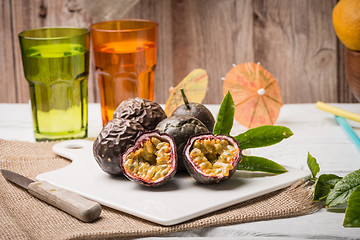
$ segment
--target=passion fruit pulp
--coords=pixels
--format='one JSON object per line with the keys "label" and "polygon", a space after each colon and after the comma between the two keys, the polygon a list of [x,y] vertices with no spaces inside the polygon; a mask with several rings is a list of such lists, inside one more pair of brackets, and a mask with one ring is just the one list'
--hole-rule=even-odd
{"label": "passion fruit pulp", "polygon": [[241,151],[236,140],[230,136],[224,135],[200,134],[201,135],[192,136],[187,143],[184,149],[184,163],[187,170],[194,179],[199,182],[205,184],[217,183],[229,179],[235,172],[238,165],[241,160]]}
{"label": "passion fruit pulp", "polygon": [[135,140],[138,136],[144,129],[137,121],[128,119],[112,119],[105,125],[97,137],[93,144],[93,154],[97,162],[103,171],[109,174],[114,175],[122,175],[122,170],[120,166],[120,157],[126,150],[128,148],[134,144]]}
{"label": "passion fruit pulp", "polygon": [[153,187],[159,186],[165,183],[175,175],[177,167],[177,156],[175,142],[170,135],[163,133],[161,134],[155,130],[151,132],[146,132],[140,135],[133,147],[130,147],[123,155],[121,161],[121,165],[124,175],[130,180],[143,185]]}
{"label": "passion fruit pulp", "polygon": [[166,133],[171,136],[172,136],[175,142],[177,150],[178,163],[178,167],[177,172],[186,172],[185,167],[183,161],[183,150],[189,138],[194,135],[201,133],[207,133],[209,132],[205,125],[199,120],[195,118],[188,116],[173,116],[168,118],[167,118],[162,121],[157,125],[156,129],[161,133]]}

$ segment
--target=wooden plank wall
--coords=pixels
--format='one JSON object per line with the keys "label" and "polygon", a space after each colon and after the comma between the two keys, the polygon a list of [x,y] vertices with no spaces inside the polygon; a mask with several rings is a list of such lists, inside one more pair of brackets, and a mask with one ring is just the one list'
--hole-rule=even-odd
{"label": "wooden plank wall", "polygon": [[[306,103],[319,101],[332,102],[356,102],[355,98],[350,94],[344,73],[343,46],[338,40],[332,27],[331,13],[336,0],[175,0],[63,0],[0,0],[1,25],[0,34],[0,67],[1,73],[0,102],[28,102],[29,98],[27,83],[23,75],[17,34],[24,30],[47,26],[75,26],[88,27],[96,21],[125,18],[144,18],[157,21],[160,25],[158,63],[156,74],[156,101],[164,104],[169,94],[169,87],[174,86],[192,70],[196,68],[205,68],[209,76],[209,88],[204,103],[220,103],[222,98],[222,78],[233,65],[245,62],[259,62],[275,76],[281,88],[284,103]],[[99,102],[97,84],[91,69],[89,84],[89,102]]]}

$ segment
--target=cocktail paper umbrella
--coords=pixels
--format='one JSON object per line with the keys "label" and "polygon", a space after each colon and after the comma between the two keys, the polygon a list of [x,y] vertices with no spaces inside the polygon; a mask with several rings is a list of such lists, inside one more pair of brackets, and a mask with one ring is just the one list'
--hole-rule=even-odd
{"label": "cocktail paper umbrella", "polygon": [[229,90],[233,98],[235,105],[235,119],[242,125],[248,128],[252,128],[264,125],[273,125],[276,121],[279,115],[282,104],[281,90],[277,82],[271,74],[258,63],[245,63],[234,66],[225,77],[223,84],[223,92],[224,96]]}
{"label": "cocktail paper umbrella", "polygon": [[165,112],[168,117],[172,114],[175,109],[181,105],[184,104],[182,95],[180,89],[182,88],[186,95],[189,102],[203,103],[202,102],[207,92],[208,84],[208,76],[205,70],[201,69],[195,69],[188,74],[176,87],[170,90],[170,94],[165,106]]}

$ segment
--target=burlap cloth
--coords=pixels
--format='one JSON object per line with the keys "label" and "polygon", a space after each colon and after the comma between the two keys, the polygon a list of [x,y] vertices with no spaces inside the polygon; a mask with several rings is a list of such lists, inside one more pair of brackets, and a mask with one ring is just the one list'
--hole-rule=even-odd
{"label": "burlap cloth", "polygon": [[[158,236],[162,234],[199,228],[265,220],[291,217],[308,214],[316,211],[321,207],[311,201],[312,195],[311,189],[302,181],[296,183],[289,187],[225,209],[178,225],[167,227],[152,223],[112,209],[104,207],[99,219],[92,223],[84,223],[57,209],[35,198],[21,188],[9,183],[0,173],[0,239],[96,239],[153,236]],[[34,180],[38,174],[69,165],[70,161],[56,155],[52,152],[51,148],[54,143],[32,143],[17,141],[10,141],[0,140],[0,168],[15,171]]]}

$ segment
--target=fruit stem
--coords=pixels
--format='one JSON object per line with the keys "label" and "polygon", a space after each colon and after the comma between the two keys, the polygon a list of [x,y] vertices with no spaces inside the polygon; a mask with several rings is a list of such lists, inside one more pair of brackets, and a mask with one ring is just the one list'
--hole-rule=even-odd
{"label": "fruit stem", "polygon": [[183,89],[184,88],[180,88],[181,93],[183,98],[184,103],[185,103],[186,108],[190,110],[190,108],[188,100]]}

